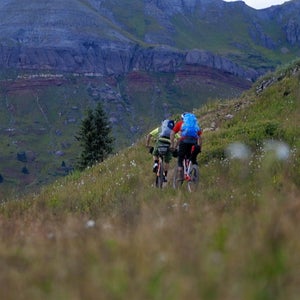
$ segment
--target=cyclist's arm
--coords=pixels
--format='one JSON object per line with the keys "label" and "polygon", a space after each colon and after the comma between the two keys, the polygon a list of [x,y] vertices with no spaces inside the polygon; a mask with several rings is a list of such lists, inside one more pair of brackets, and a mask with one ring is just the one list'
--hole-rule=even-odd
{"label": "cyclist's arm", "polygon": [[150,142],[152,137],[153,136],[149,133],[146,138],[146,147],[149,147],[150,146]]}
{"label": "cyclist's arm", "polygon": [[150,142],[152,137],[155,138],[158,136],[159,131],[159,127],[157,128],[156,128],[150,132],[147,136],[146,141],[146,147],[149,147],[150,146]]}
{"label": "cyclist's arm", "polygon": [[[182,121],[180,121],[176,123],[172,131],[171,130],[170,139],[171,143],[170,147],[174,149],[175,149],[175,146],[176,148],[179,140],[179,133],[181,130]],[[177,139],[176,146],[175,143],[175,137]]]}
{"label": "cyclist's arm", "polygon": [[175,139],[176,143],[175,144],[175,148],[177,148],[179,144],[180,138],[180,134],[178,133],[175,134]]}
{"label": "cyclist's arm", "polygon": [[174,149],[174,144],[175,132],[172,130],[170,134],[170,148],[173,149]]}

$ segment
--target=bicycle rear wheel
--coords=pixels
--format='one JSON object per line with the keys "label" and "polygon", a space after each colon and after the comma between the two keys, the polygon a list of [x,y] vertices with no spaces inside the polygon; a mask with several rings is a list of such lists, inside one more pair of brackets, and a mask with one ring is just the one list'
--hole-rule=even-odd
{"label": "bicycle rear wheel", "polygon": [[197,190],[199,183],[200,178],[200,174],[198,165],[194,165],[196,164],[192,165],[191,166],[189,172],[190,179],[187,184],[189,193],[190,192],[195,192]]}
{"label": "bicycle rear wheel", "polygon": [[182,172],[179,172],[177,166],[176,166],[174,170],[173,184],[173,188],[176,189],[180,188],[182,185],[184,180],[183,177],[183,169]]}
{"label": "bicycle rear wheel", "polygon": [[163,187],[164,177],[164,172],[163,163],[161,162],[159,162],[158,169],[156,176],[156,186],[157,188],[161,188]]}

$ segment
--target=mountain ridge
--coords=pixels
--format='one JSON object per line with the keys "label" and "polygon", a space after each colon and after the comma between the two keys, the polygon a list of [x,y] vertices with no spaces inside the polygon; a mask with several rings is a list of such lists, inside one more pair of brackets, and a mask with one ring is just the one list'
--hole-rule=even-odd
{"label": "mountain ridge", "polygon": [[[295,12],[300,5],[299,0],[294,0],[282,5],[256,11],[242,3],[228,3],[221,0],[211,1],[196,0],[190,1],[144,1],[137,0],[99,1],[54,1],[50,3],[42,1],[37,4],[26,1],[21,9],[16,9],[18,1],[10,0],[2,4],[0,15],[2,25],[0,31],[0,65],[4,68],[17,68],[21,70],[42,70],[66,72],[93,72],[105,75],[113,74],[117,75],[137,69],[146,71],[149,64],[155,66],[152,70],[175,71],[171,68],[165,69],[165,62],[153,60],[153,49],[164,52],[163,57],[168,61],[183,53],[196,49],[219,56],[238,64],[240,68],[255,70],[256,74],[250,79],[254,80],[268,70],[274,69],[278,62],[278,58],[285,59],[281,51],[299,52],[300,33],[299,35],[300,19]],[[263,52],[271,50],[276,52],[277,59],[269,58],[270,54]],[[179,65],[173,65],[175,69],[186,62],[182,58]],[[223,38],[217,31],[224,33]],[[200,59],[197,63],[201,65],[203,63]],[[230,42],[231,37],[237,40]],[[165,47],[171,47],[167,52]]]}

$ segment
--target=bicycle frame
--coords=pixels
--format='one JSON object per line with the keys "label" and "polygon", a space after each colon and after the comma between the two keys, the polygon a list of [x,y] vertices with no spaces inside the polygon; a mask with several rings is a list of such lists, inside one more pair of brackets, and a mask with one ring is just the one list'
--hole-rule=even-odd
{"label": "bicycle frame", "polygon": [[190,181],[191,179],[190,173],[190,169],[192,165],[192,163],[190,159],[188,158],[184,158],[183,163],[184,179],[186,181]]}
{"label": "bicycle frame", "polygon": [[174,173],[173,187],[176,189],[180,187],[184,182],[187,182],[187,187],[189,192],[193,192],[197,189],[199,182],[199,170],[198,165],[194,164],[192,164],[192,162],[189,157],[185,157],[183,161],[183,177],[179,174],[178,173],[178,168],[176,165]]}

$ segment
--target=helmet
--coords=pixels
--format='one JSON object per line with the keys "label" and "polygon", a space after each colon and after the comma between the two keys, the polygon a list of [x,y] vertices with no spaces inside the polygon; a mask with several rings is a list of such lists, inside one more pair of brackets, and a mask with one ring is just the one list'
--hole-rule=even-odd
{"label": "helmet", "polygon": [[175,124],[174,120],[169,120],[168,124],[168,128],[173,129],[175,125]]}
{"label": "helmet", "polygon": [[181,118],[182,120],[187,113],[188,115],[188,112],[185,112],[181,114]]}

